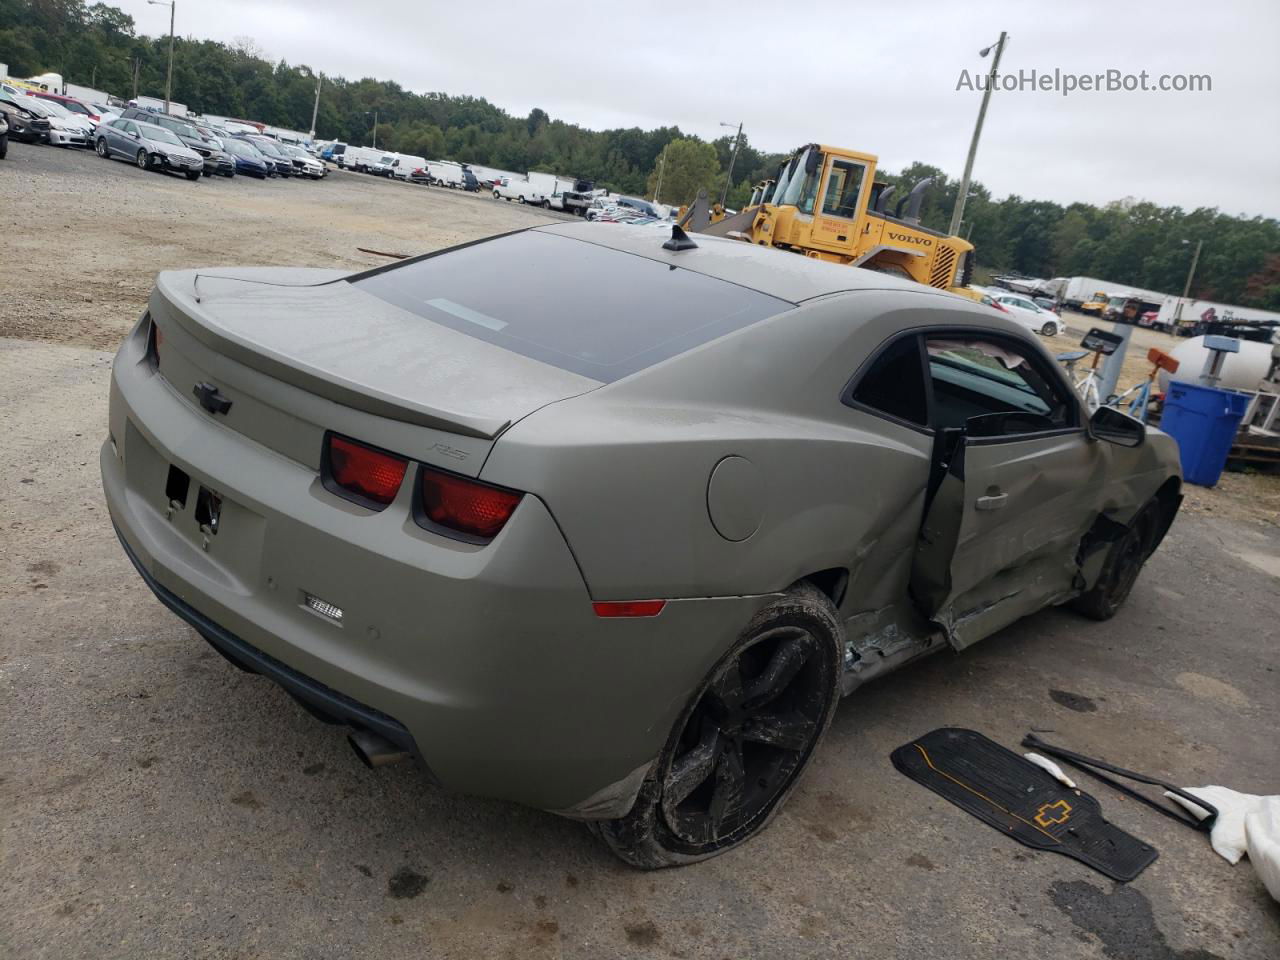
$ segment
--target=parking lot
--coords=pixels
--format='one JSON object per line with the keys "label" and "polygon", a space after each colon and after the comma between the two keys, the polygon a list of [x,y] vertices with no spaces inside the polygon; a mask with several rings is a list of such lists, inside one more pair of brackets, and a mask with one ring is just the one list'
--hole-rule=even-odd
{"label": "parking lot", "polygon": [[1116,619],[1099,624],[1055,608],[1022,621],[962,654],[943,653],[869,685],[843,704],[814,764],[774,824],[748,847],[696,866],[647,874],[622,866],[580,825],[548,814],[432,789],[412,765],[365,770],[336,728],[319,724],[270,682],[236,671],[151,596],[121,551],[102,503],[97,456],[104,438],[112,349],[141,312],[156,271],[177,266],[261,264],[359,268],[390,262],[358,248],[410,255],[557,217],[521,206],[335,171],[322,182],[181,180],[78,152],[14,143],[0,167],[0,426],[7,440],[0,470],[0,706],[7,735],[0,749],[0,942],[11,957],[582,957],[1041,957],[1185,960],[1276,957],[1280,914],[1247,863],[1228,866],[1203,837],[1082,776],[1108,819],[1158,848],[1160,858],[1131,885],[1115,884],[1071,859],[1027,850],[898,774],[888,760],[892,749],[937,726],[973,727],[1012,749],[1029,730],[1078,751],[1192,786],[1217,783],[1250,793],[1274,793],[1280,708],[1275,632],[1280,606],[1280,538],[1273,485],[1229,475],[1219,490],[1197,490]]}

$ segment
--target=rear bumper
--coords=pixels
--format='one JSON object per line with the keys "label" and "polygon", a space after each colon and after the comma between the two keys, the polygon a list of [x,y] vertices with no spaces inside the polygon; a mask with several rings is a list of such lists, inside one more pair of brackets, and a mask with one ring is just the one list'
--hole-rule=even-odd
{"label": "rear bumper", "polygon": [[418,755],[417,747],[409,731],[399,722],[374,708],[365,705],[284,664],[221,627],[158,582],[139,560],[117,527],[116,534],[126,555],[146,584],[163,604],[194,628],[207,642],[232,663],[249,672],[260,674],[274,681],[310,711],[328,722],[343,723],[375,733],[409,753]]}
{"label": "rear bumper", "polygon": [[[126,551],[156,596],[231,658],[271,677],[321,712],[376,732],[416,753],[441,785],[590,819],[624,813],[692,691],[769,596],[672,600],[657,618],[598,619],[578,566],[543,501],[527,495],[503,531],[487,547],[459,543],[418,528],[408,511],[415,484],[405,482],[396,501],[376,515],[325,491],[314,466],[291,460],[230,429],[173,389],[145,359],[145,330],[140,325],[122,346],[113,367],[109,438],[101,450],[105,502]],[[193,517],[200,485],[224,498],[218,534],[203,538]],[[165,489],[170,466],[191,477],[185,506],[172,508]],[[343,608],[339,624],[304,607],[306,593]]]}

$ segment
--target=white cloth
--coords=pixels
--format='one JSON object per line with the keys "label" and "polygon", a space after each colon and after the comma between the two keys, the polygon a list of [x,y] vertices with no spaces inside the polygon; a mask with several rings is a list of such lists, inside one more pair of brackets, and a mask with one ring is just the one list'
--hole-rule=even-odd
{"label": "white cloth", "polygon": [[1073,789],[1077,786],[1074,781],[1065,774],[1057,763],[1035,752],[1028,752],[1023,755],[1025,759],[1042,768],[1048,772],[1067,787]]}
{"label": "white cloth", "polygon": [[[1210,833],[1211,847],[1233,865],[1246,853],[1271,896],[1280,902],[1280,796],[1260,796],[1244,794],[1221,786],[1207,786],[1199,788],[1184,788],[1187,793],[1201,798],[1218,809],[1219,813]],[[1200,820],[1208,816],[1208,811],[1166,790],[1165,795],[1178,803]]]}

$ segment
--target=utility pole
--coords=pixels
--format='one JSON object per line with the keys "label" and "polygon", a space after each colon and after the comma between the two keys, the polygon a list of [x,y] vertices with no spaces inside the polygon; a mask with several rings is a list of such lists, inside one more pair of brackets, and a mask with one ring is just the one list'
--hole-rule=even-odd
{"label": "utility pole", "polygon": [[315,101],[314,100],[313,113],[309,134],[313,141],[315,137],[317,116],[318,114],[318,107],[323,79],[322,74],[317,77]]}
{"label": "utility pole", "polygon": [[139,58],[134,58],[132,62],[133,66],[133,99],[136,101],[138,95],[139,75],[141,59]]}
{"label": "utility pole", "polygon": [[[1175,325],[1181,322],[1183,309],[1185,302],[1189,297],[1190,290],[1201,253],[1203,243],[1202,239],[1197,241],[1189,269],[1182,296],[1178,304],[1174,321]],[[1182,239],[1183,244],[1189,244],[1190,240]]]}
{"label": "utility pole", "polygon": [[168,66],[165,97],[165,114],[170,113],[170,106],[172,87],[173,61],[174,51],[174,23],[176,8],[176,0],[146,0],[151,5],[169,5],[171,12],[171,18],[169,38]]}
{"label": "utility pole", "polygon": [[658,175],[653,202],[658,203],[662,183],[663,175],[665,171],[665,162],[667,151],[669,145],[665,145],[659,163]]}
{"label": "utility pole", "polygon": [[[376,150],[376,130],[378,123],[378,111],[375,109],[372,113],[374,119],[373,122],[372,147],[371,148]],[[368,116],[370,115],[370,111],[366,111],[364,115]]]}
{"label": "utility pole", "polygon": [[[995,54],[982,99],[969,150],[948,234],[956,235],[961,223],[968,194],[972,170],[989,100],[994,86],[1000,60],[1007,38],[1007,33],[1003,30],[994,46]],[[980,56],[985,58],[993,48],[989,46],[980,51]]]}
{"label": "utility pole", "polygon": [[[740,144],[743,124],[740,122],[737,126],[737,131],[735,135],[734,145],[724,187],[720,201],[720,206],[723,208],[726,202],[727,192],[730,186],[732,174]],[[732,128],[734,125],[731,123],[720,122],[720,126]]]}

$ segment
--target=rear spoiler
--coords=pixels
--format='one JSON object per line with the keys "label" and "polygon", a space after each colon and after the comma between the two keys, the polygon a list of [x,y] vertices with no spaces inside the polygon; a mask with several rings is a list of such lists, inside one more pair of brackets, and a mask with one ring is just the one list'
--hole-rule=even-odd
{"label": "rear spoiler", "polygon": [[[230,286],[261,286],[266,293],[273,287],[288,287],[295,290],[329,288],[328,294],[346,292],[332,289],[351,275],[344,271],[323,271],[329,278],[318,282],[292,284],[275,279],[286,273],[279,268],[249,269],[236,268],[237,276],[227,276],[225,272],[167,271],[160,273],[150,299],[150,313],[163,325],[176,324],[195,339],[236,362],[331,401],[378,416],[457,434],[488,440],[496,439],[512,422],[507,418],[484,418],[432,406],[384,393],[365,385],[358,385],[249,341],[220,325],[201,305],[201,299],[226,292]],[[253,273],[271,274],[274,279],[255,280]],[[262,305],[264,315],[271,309],[270,299],[264,298]],[[307,268],[304,275],[313,279],[320,271]]]}

